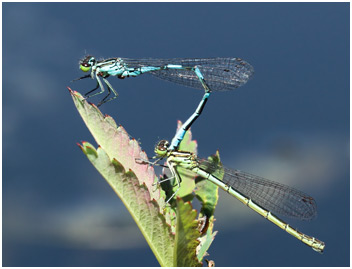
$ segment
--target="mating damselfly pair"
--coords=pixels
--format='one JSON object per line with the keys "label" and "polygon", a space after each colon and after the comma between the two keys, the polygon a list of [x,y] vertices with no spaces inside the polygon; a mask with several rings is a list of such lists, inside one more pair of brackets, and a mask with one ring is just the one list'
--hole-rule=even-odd
{"label": "mating damselfly pair", "polygon": [[[205,93],[196,110],[177,132],[170,144],[164,140],[160,142],[155,150],[157,160],[166,158],[166,163],[171,172],[174,179],[179,187],[181,183],[181,178],[177,172],[176,168],[180,167],[191,171],[212,182],[273,223],[315,250],[321,253],[326,245],[321,241],[297,231],[274,215],[274,213],[303,220],[313,219],[316,215],[316,204],[313,198],[299,191],[287,186],[236,170],[224,168],[224,179],[217,178],[208,168],[212,164],[198,158],[190,152],[179,151],[178,148],[186,132],[200,115],[212,91],[223,91],[235,89],[245,84],[251,77],[254,71],[251,65],[239,58],[180,59],[140,59],[114,58],[98,61],[92,56],[88,56],[80,61],[80,67],[82,71],[91,73],[78,79],[91,78],[97,81],[97,86],[86,94],[86,99],[101,94],[105,91],[104,83],[109,93],[97,104],[99,106],[116,98],[118,94],[106,78],[110,76],[115,76],[121,79],[129,77],[134,77],[147,73],[162,79],[194,88],[204,89]],[[177,194],[177,189],[167,202]]]}

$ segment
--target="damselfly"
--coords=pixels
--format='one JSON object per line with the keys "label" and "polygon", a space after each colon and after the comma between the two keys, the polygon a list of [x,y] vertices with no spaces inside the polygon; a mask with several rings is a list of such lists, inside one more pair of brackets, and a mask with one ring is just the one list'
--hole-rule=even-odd
{"label": "damselfly", "polygon": [[[169,142],[165,140],[161,140],[155,148],[156,158],[160,159],[166,158],[167,165],[171,172],[172,177],[167,179],[175,179],[178,185],[177,189],[167,202],[174,196],[180,187],[181,179],[176,168],[180,167],[192,171],[205,179],[210,181],[239,200],[253,210],[261,215],[305,244],[311,247],[316,251],[322,253],[325,247],[325,243],[313,237],[304,234],[293,228],[288,224],[276,217],[273,213],[302,220],[311,220],[316,216],[317,212],[316,204],[314,199],[308,195],[291,187],[253,175],[240,171],[217,166],[207,160],[198,158],[193,153],[182,151],[173,151],[169,150]],[[225,175],[220,180],[213,172],[219,169],[223,169]]]}
{"label": "damselfly", "polygon": [[[91,73],[78,79],[91,78],[96,80],[97,84],[95,88],[85,94],[86,98],[102,94],[105,90],[102,80],[107,87],[108,93],[96,106],[99,106],[116,98],[118,94],[107,80],[108,76],[115,76],[121,79],[128,77],[136,77],[144,73],[148,73],[159,78],[193,88],[204,89],[207,91],[221,91],[232,90],[246,83],[252,75],[254,71],[251,65],[239,58],[215,58],[199,59],[195,58],[165,59],[142,59],[114,58],[98,61],[92,56],[87,56],[80,61],[80,70]],[[112,91],[114,96],[108,99]],[[95,94],[93,92],[99,89]]]}
{"label": "damselfly", "polygon": [[[186,86],[205,90],[203,97],[196,110],[182,126],[172,140],[169,150],[177,150],[178,147],[186,132],[200,115],[210,95],[211,91],[225,91],[235,89],[243,85],[250,79],[255,71],[251,65],[239,58],[211,58],[199,59],[195,58],[171,59],[142,59],[114,58],[98,61],[92,56],[87,56],[80,61],[80,70],[91,73],[78,79],[91,78],[96,80],[97,84],[95,88],[85,94],[86,99],[101,94],[105,91],[104,86],[101,80],[102,79],[108,90],[108,94],[96,105],[99,106],[116,98],[118,94],[111,85],[107,79],[110,76],[115,76],[121,79],[128,77],[135,77],[147,73],[159,78]],[[114,96],[108,99],[112,92]],[[99,89],[98,93],[92,93]]]}

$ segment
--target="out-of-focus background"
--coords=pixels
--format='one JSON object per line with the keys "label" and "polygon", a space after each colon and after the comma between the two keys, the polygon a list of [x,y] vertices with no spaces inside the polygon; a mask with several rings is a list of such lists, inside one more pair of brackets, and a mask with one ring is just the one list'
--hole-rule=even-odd
{"label": "out-of-focus background", "polygon": [[[293,186],[313,196],[318,203],[318,218],[308,223],[286,219],[294,228],[326,242],[326,252],[321,256],[244,206],[235,199],[220,191],[220,200],[216,212],[215,230],[219,231],[210,249],[208,259],[214,260],[217,266],[349,266],[350,241],[349,164],[349,44],[349,3],[3,3],[3,257],[3,266],[159,266],[143,237],[122,203],[75,144],[83,140],[95,143],[76,110],[66,86],[84,93],[96,85],[92,80],[69,82],[83,75],[78,68],[78,60],[89,53],[99,58],[118,57],[140,58],[211,57],[241,57],[254,66],[256,75],[246,85],[232,92],[214,92],[204,112],[192,128],[193,136],[198,142],[200,156],[206,157],[219,149],[223,163],[227,166],[249,172]],[[110,115],[141,143],[141,147],[151,156],[156,142],[160,139],[172,139],[178,120],[187,120],[202,96],[202,91],[162,81],[147,74],[137,78],[109,79],[119,94],[118,99],[101,107],[102,112]]]}

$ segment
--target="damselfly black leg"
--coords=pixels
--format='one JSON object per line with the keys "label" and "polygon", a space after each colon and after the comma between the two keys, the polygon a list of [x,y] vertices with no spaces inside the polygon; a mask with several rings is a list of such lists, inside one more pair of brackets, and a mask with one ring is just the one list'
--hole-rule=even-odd
{"label": "damselfly black leg", "polygon": [[[97,107],[98,107],[105,103],[109,102],[117,98],[118,94],[117,93],[113,88],[111,84],[109,83],[107,79],[103,78],[103,80],[106,85],[108,90],[108,94],[98,103]],[[107,100],[106,100],[111,94],[112,91],[114,95],[114,96]]]}
{"label": "damselfly black leg", "polygon": [[85,99],[87,99],[95,95],[96,94],[92,95],[88,95],[91,93],[95,91],[99,88],[99,83],[97,83],[96,87],[83,95],[85,96]]}
{"label": "damselfly black leg", "polygon": [[111,91],[109,87],[107,87],[108,94],[97,104],[97,108],[98,107],[105,103],[106,102],[108,101],[104,101],[110,96],[111,92]]}
{"label": "damselfly black leg", "polygon": [[70,82],[73,82],[87,78],[91,78],[91,75],[89,74],[84,76],[83,76],[79,78],[73,80]]}

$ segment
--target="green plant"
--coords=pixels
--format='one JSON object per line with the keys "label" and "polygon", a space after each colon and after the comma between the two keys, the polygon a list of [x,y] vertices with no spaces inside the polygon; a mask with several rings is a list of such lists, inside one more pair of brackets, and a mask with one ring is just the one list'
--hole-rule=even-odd
{"label": "green plant", "polygon": [[[216,234],[213,230],[214,220],[213,214],[218,200],[218,189],[214,184],[195,176],[188,171],[179,171],[182,178],[181,188],[177,194],[178,198],[173,200],[170,206],[165,204],[166,194],[174,191],[171,184],[162,184],[163,189],[157,184],[158,179],[154,172],[154,168],[149,165],[136,162],[136,158],[147,160],[148,158],[135,139],[131,139],[122,126],[117,126],[114,120],[109,116],[104,116],[97,107],[86,102],[80,94],[69,89],[74,102],[79,113],[99,146],[97,150],[91,143],[83,142],[79,146],[90,161],[105,179],[120,198],[137,224],[161,266],[202,266],[202,262]],[[197,145],[192,139],[190,130],[180,145],[180,150],[196,153]],[[195,197],[202,203],[199,213],[191,206]],[[209,158],[212,162],[220,163],[219,153]]]}

